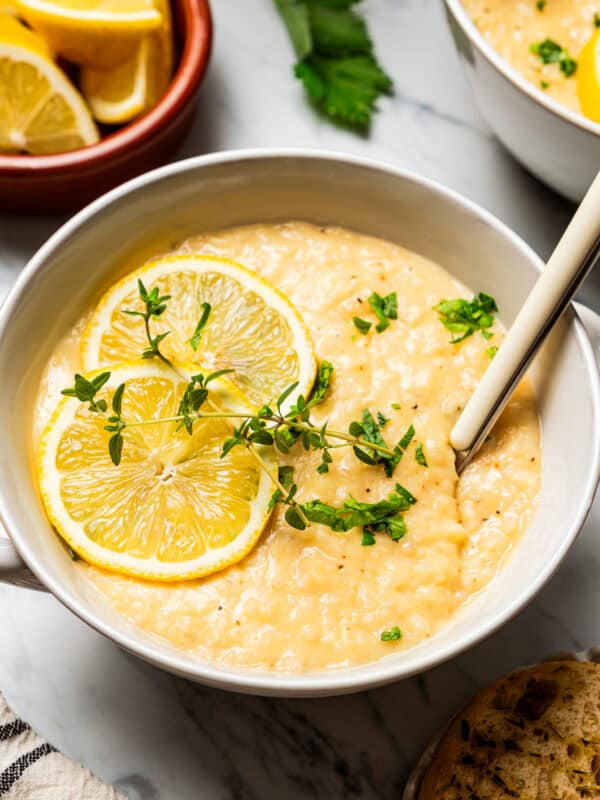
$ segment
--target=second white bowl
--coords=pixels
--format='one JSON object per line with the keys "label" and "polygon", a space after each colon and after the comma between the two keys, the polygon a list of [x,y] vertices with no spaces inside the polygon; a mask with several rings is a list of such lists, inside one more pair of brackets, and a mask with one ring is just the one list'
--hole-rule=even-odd
{"label": "second white bowl", "polygon": [[600,168],[600,125],[561,105],[520,75],[490,46],[469,17],[460,0],[445,0],[447,15],[453,38],[482,115],[507,149],[532,173],[560,193],[576,202],[581,199]]}

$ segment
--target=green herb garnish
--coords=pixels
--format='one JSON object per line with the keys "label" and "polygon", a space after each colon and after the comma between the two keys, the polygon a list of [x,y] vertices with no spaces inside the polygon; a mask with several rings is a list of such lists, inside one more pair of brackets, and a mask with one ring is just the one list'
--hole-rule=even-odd
{"label": "green herb garnish", "polygon": [[[415,434],[414,426],[410,425],[406,432],[394,447],[389,447],[381,431],[389,421],[379,410],[377,414],[377,420],[368,409],[363,409],[361,421],[352,421],[349,427],[349,435],[360,438],[362,445],[355,444],[353,448],[356,458],[367,465],[383,465],[386,476],[391,477],[403,454],[410,444]],[[364,443],[371,443],[380,449],[374,451],[364,446]]]}
{"label": "green herb garnish", "polygon": [[[203,410],[209,398],[208,384],[232,370],[220,370],[205,376],[199,373],[191,377],[182,395],[176,416],[160,419],[128,421],[123,415],[122,406],[126,384],[122,384],[113,391],[110,412],[107,399],[98,395],[110,378],[110,372],[101,373],[88,380],[79,374],[75,375],[73,386],[63,390],[63,394],[76,398],[105,421],[104,429],[112,434],[108,442],[109,455],[115,466],[120,463],[125,440],[122,432],[142,425],[178,422],[177,430],[184,429],[191,435],[197,420],[216,418],[240,420],[222,446],[221,458],[226,457],[234,447],[246,447],[276,486],[269,504],[270,511],[278,504],[286,505],[285,519],[292,527],[302,530],[311,522],[323,524],[337,531],[346,531],[356,527],[363,528],[363,545],[374,544],[374,533],[384,531],[396,542],[406,534],[406,525],[401,514],[417,501],[404,487],[396,483],[396,491],[386,499],[373,503],[361,503],[350,497],[339,510],[316,499],[305,503],[298,503],[295,497],[298,488],[294,480],[292,466],[282,466],[275,477],[260,454],[260,447],[272,447],[284,455],[299,444],[307,451],[318,451],[322,458],[316,470],[322,474],[327,473],[332,462],[331,448],[351,447],[358,460],[369,465],[382,464],[389,477],[403,455],[403,443],[409,444],[414,434],[413,426],[395,447],[388,446],[381,431],[389,421],[380,411],[374,416],[367,408],[363,412],[361,422],[352,422],[348,433],[328,429],[328,421],[318,425],[310,418],[312,409],[324,401],[331,386],[334,368],[330,362],[324,361],[320,364],[314,387],[307,400],[301,393],[290,403],[297,386],[297,382],[286,388],[277,399],[274,406],[264,405],[254,414]],[[143,318],[148,344],[144,351],[144,358],[159,358],[179,375],[178,370],[160,350],[160,343],[168,332],[153,337],[148,325],[151,319],[164,313],[168,296],[160,296],[158,289],[147,290],[140,280],[138,287],[140,297],[146,306],[146,312],[130,311],[125,313]],[[197,330],[201,334],[210,313],[210,305],[204,304]]]}
{"label": "green herb garnish", "polygon": [[355,326],[362,335],[366,335],[370,330],[373,323],[369,321],[363,319],[357,316],[352,317],[352,321]]}
{"label": "green herb garnish", "polygon": [[68,554],[71,560],[75,562],[80,560],[80,557],[77,552],[73,550],[70,546],[67,545],[66,548]]}
{"label": "green herb garnish", "polygon": [[401,406],[399,403],[393,402],[390,405],[393,410],[401,410]]}
{"label": "green herb garnish", "polygon": [[334,371],[334,365],[330,362],[325,360],[320,363],[318,370],[317,377],[310,396],[307,406],[310,409],[323,402],[330,388],[331,383]]}
{"label": "green herb garnish", "polygon": [[401,439],[399,445],[402,450],[406,450],[410,444],[415,434],[415,430],[413,425],[411,424]]}
{"label": "green herb garnish", "polygon": [[493,345],[486,349],[486,353],[490,359],[493,359],[496,354],[498,351],[498,346],[494,345]]}
{"label": "green herb garnish", "polygon": [[419,465],[425,467],[429,467],[423,450],[423,444],[419,443],[415,450],[415,460]]}
{"label": "green herb garnish", "polygon": [[378,323],[376,326],[376,330],[379,334],[388,328],[391,320],[396,320],[398,315],[397,312],[397,293],[393,292],[384,297],[375,292],[373,292],[368,299],[370,305],[378,319]]}
{"label": "green herb garnish", "polygon": [[547,0],[537,0],[536,5],[536,7],[539,12],[543,12],[544,11],[547,4]]}
{"label": "green herb garnish", "polygon": [[402,634],[401,629],[397,626],[393,626],[390,630],[386,630],[382,632],[380,638],[382,642],[395,641],[402,639]]}
{"label": "green herb garnish", "polygon": [[81,402],[88,403],[88,409],[93,412],[100,413],[106,412],[108,406],[106,400],[102,398],[96,399],[97,394],[110,378],[111,372],[102,372],[94,377],[90,380],[79,374],[75,374],[73,387],[63,389],[60,394],[76,398]]}
{"label": "green herb garnish", "polygon": [[545,90],[549,88],[549,84],[550,85],[548,81],[542,79],[541,81],[540,79],[540,87]]}
{"label": "green herb garnish", "polygon": [[158,287],[154,287],[149,293],[142,281],[139,278],[137,283],[140,298],[145,307],[145,311],[129,310],[123,310],[126,315],[143,318],[145,330],[148,341],[148,345],[142,353],[142,358],[147,359],[158,357],[170,364],[160,351],[159,344],[170,334],[169,330],[153,337],[150,332],[149,325],[151,319],[156,319],[163,315],[166,309],[168,300],[170,300],[170,295],[160,295]]}
{"label": "green herb garnish", "polygon": [[326,526],[337,532],[345,532],[355,528],[363,528],[362,543],[366,547],[375,544],[375,533],[384,532],[396,543],[406,534],[406,524],[402,515],[414,504],[407,499],[406,493],[416,502],[412,496],[400,484],[396,484],[396,491],[389,495],[387,499],[372,503],[359,502],[350,496],[338,509],[317,499],[300,504],[300,509],[309,521]]}
{"label": "green herb garnish", "polygon": [[353,128],[364,129],[368,127],[379,96],[392,92],[392,81],[379,65],[373,53],[373,46],[364,20],[351,8],[358,0],[275,0],[288,32],[298,59],[295,68],[295,76],[301,80],[309,97],[318,109],[334,120]]}
{"label": "green herb garnish", "polygon": [[207,302],[201,303],[202,312],[190,342],[191,347],[195,350],[197,350],[200,343],[201,336],[210,314],[211,310],[211,304]]}
{"label": "green herb garnish", "polygon": [[576,72],[577,66],[577,62],[569,56],[567,51],[559,43],[547,37],[543,41],[530,44],[530,51],[539,57],[543,64],[557,63],[561,71],[566,77],[570,77]]}
{"label": "green herb garnish", "polygon": [[594,13],[593,19],[593,23],[595,28],[600,28],[600,14],[598,13]]}
{"label": "green herb garnish", "polygon": [[443,300],[433,308],[438,314],[439,319],[454,337],[449,341],[453,344],[458,344],[478,331],[482,333],[483,337],[488,339],[493,335],[489,330],[494,324],[494,315],[498,310],[496,301],[489,295],[480,291],[472,301],[464,299]]}
{"label": "green herb garnish", "polygon": [[[388,328],[390,324],[390,320],[396,320],[398,316],[397,299],[397,293],[393,292],[385,296],[380,295],[376,292],[372,292],[368,299],[369,304],[376,316],[378,321],[375,328],[377,333],[381,333]],[[373,323],[359,317],[353,317],[352,321],[356,328],[365,336],[370,330]]]}

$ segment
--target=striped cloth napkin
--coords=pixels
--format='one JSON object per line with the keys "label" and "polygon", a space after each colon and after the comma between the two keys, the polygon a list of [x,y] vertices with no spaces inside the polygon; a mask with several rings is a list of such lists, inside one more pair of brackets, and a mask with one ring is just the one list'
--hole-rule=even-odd
{"label": "striped cloth napkin", "polygon": [[100,781],[87,770],[64,756],[33,732],[29,726],[13,714],[1,694],[0,697],[0,800],[126,800],[125,796]]}

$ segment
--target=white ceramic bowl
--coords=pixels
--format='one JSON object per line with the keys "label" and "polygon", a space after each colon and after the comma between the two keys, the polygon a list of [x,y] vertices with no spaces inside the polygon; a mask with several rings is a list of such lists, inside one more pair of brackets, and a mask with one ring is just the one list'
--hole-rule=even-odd
{"label": "white ceramic bowl", "polygon": [[600,168],[600,125],[558,103],[519,74],[490,46],[469,17],[460,0],[445,0],[447,16],[455,43],[482,114],[503,144],[530,171],[557,191],[574,201],[580,200]]}
{"label": "white ceramic bowl", "polygon": [[[168,235],[173,242],[201,231],[254,222],[272,222],[296,219],[343,226],[398,242],[440,263],[468,285],[496,296],[504,323],[510,324],[543,265],[530,248],[494,217],[446,189],[409,173],[362,159],[312,151],[254,151],[217,154],[177,163],[139,177],[94,202],[61,228],[31,260],[4,305],[0,317],[0,442],[0,516],[19,554],[38,580],[79,617],[126,649],[167,670],[217,687],[270,695],[325,695],[359,690],[410,676],[444,661],[479,641],[520,610],[554,572],[581,528],[591,504],[599,474],[600,440],[600,385],[592,346],[573,310],[566,312],[531,372],[538,392],[543,432],[543,486],[538,514],[499,577],[437,635],[413,649],[361,667],[309,674],[290,675],[227,669],[198,660],[139,630],[92,597],[46,518],[32,474],[31,414],[40,374],[56,342],[114,279],[119,263],[134,251]],[[0,550],[0,572],[24,579],[15,553],[7,545]]]}

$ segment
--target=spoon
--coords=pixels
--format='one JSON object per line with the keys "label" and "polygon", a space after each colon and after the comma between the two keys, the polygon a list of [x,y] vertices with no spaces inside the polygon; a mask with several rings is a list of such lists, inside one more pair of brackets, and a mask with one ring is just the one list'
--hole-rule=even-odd
{"label": "spoon", "polygon": [[456,452],[456,467],[459,475],[483,443],[542,344],[570,302],[579,287],[600,258],[600,173],[598,173],[513,323],[502,344],[450,433],[450,443]]}

